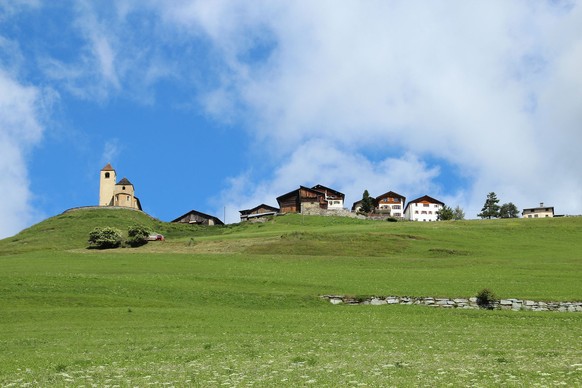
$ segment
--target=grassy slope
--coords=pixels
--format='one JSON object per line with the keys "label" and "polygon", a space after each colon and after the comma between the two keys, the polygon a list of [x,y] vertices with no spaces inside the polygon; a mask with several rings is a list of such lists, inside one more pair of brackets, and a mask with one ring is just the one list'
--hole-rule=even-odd
{"label": "grassy slope", "polygon": [[[103,209],[68,213],[50,219],[0,243],[0,385],[36,381],[41,385],[121,384],[128,385],[169,382],[179,385],[335,385],[439,385],[447,382],[488,386],[504,383],[582,384],[582,352],[578,346],[582,333],[582,317],[577,314],[564,314],[469,311],[442,311],[419,307],[332,306],[316,298],[322,294],[472,296],[479,288],[490,287],[501,296],[553,300],[582,299],[582,244],[580,234],[582,219],[506,220],[439,223],[385,223],[336,218],[285,216],[267,224],[207,228],[165,224],[136,212]],[[167,241],[138,248],[98,251],[85,249],[88,232],[95,226],[116,226],[122,229],[137,222],[167,236]]]}

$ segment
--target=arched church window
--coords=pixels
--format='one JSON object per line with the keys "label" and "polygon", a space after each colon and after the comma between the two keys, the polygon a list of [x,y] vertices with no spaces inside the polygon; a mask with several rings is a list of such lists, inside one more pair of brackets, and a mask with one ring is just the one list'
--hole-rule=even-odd
{"label": "arched church window", "polygon": [[110,173],[108,172],[105,173],[105,177],[106,179],[110,178]]}

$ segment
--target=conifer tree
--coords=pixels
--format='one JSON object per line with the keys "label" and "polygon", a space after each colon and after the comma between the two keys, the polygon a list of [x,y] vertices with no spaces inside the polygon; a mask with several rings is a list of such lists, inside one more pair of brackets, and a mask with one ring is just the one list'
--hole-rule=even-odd
{"label": "conifer tree", "polygon": [[499,217],[500,206],[497,204],[499,200],[494,192],[490,192],[487,196],[486,200],[482,209],[478,216],[483,219],[486,218],[490,219]]}

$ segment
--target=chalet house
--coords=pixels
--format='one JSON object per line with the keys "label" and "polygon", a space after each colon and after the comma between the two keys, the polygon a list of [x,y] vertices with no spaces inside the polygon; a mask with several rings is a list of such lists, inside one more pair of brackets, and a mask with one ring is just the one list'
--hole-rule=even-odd
{"label": "chalet house", "polygon": [[344,206],[345,194],[319,184],[311,188],[314,190],[321,192],[325,194],[325,198],[328,203],[327,209],[329,210],[338,209],[342,210]]}
{"label": "chalet house", "polygon": [[539,207],[533,208],[523,209],[522,213],[522,217],[527,218],[543,218],[554,217],[554,207],[545,207],[543,202],[541,202]]}
{"label": "chalet house", "polygon": [[403,213],[406,198],[403,196],[392,191],[390,191],[375,198],[376,213],[384,214],[388,214],[393,217],[397,217],[404,218],[404,211]]}
{"label": "chalet house", "polygon": [[272,216],[279,214],[279,208],[273,207],[265,204],[261,204],[251,209],[244,210],[240,210],[240,218],[241,222],[246,221],[250,219],[255,219],[263,217]]}
{"label": "chalet house", "polygon": [[427,195],[421,197],[409,202],[406,206],[404,210],[404,218],[408,220],[415,221],[438,221],[438,214],[437,212],[443,208],[445,204]]}
{"label": "chalet house", "polygon": [[170,222],[177,223],[184,223],[191,224],[212,226],[213,225],[225,225],[219,218],[194,210],[192,210]]}
{"label": "chalet house", "polygon": [[109,162],[100,172],[100,185],[99,206],[114,206],[125,207],[142,210],[141,204],[139,200],[135,195],[135,190],[133,185],[127,178],[123,178],[118,182],[116,183],[117,176],[115,171]]}
{"label": "chalet house", "polygon": [[277,199],[281,213],[301,213],[308,209],[328,209],[328,202],[325,193],[306,187],[300,185],[299,189],[294,190],[280,196]]}

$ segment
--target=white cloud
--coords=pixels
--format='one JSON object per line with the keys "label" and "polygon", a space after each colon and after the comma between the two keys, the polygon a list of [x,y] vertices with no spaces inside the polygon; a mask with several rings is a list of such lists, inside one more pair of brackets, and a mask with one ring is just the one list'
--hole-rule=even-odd
{"label": "white cloud", "polygon": [[0,185],[3,197],[0,203],[0,238],[12,235],[38,218],[35,209],[31,206],[32,194],[29,188],[29,182],[26,163],[26,156],[32,146],[38,143],[42,137],[43,128],[39,121],[41,98],[39,90],[33,87],[22,85],[8,74],[0,69]]}
{"label": "white cloud", "polygon": [[[220,95],[225,101],[233,98],[247,107],[243,114],[253,117],[252,133],[270,150],[269,161],[294,186],[313,179],[323,180],[330,175],[339,189],[358,181],[361,190],[371,184],[358,177],[384,178],[388,189],[408,185],[402,176],[390,181],[392,169],[388,168],[377,175],[368,150],[386,149],[387,158],[413,154],[421,161],[432,157],[445,160],[468,177],[469,186],[457,193],[442,186],[442,196],[461,201],[469,209],[479,209],[488,191],[497,191],[503,201],[512,201],[522,207],[534,206],[541,200],[556,206],[558,212],[582,213],[582,181],[575,167],[582,164],[582,154],[576,149],[582,142],[581,120],[582,8],[577,2],[566,8],[559,3],[456,2],[423,4],[406,2],[343,2],[339,7],[336,2],[234,3],[226,1],[211,3],[193,1],[165,9],[165,17],[197,36],[203,30],[223,54],[228,67],[230,94]],[[266,41],[274,41],[258,62],[249,53]],[[438,175],[427,176],[429,189],[438,190]],[[271,180],[260,184],[265,187],[278,187],[280,176],[275,174]],[[220,105],[214,101],[212,112],[221,116]],[[421,176],[426,169],[418,166],[412,173]],[[293,158],[301,152],[308,152],[303,161]],[[265,189],[257,189],[256,199],[263,198]],[[353,168],[354,161],[370,171]],[[317,150],[313,149],[313,139],[319,139]]]}
{"label": "white cloud", "polygon": [[114,138],[110,140],[105,143],[101,158],[101,164],[111,163],[115,162],[120,153],[123,148],[120,144],[119,139]]}

